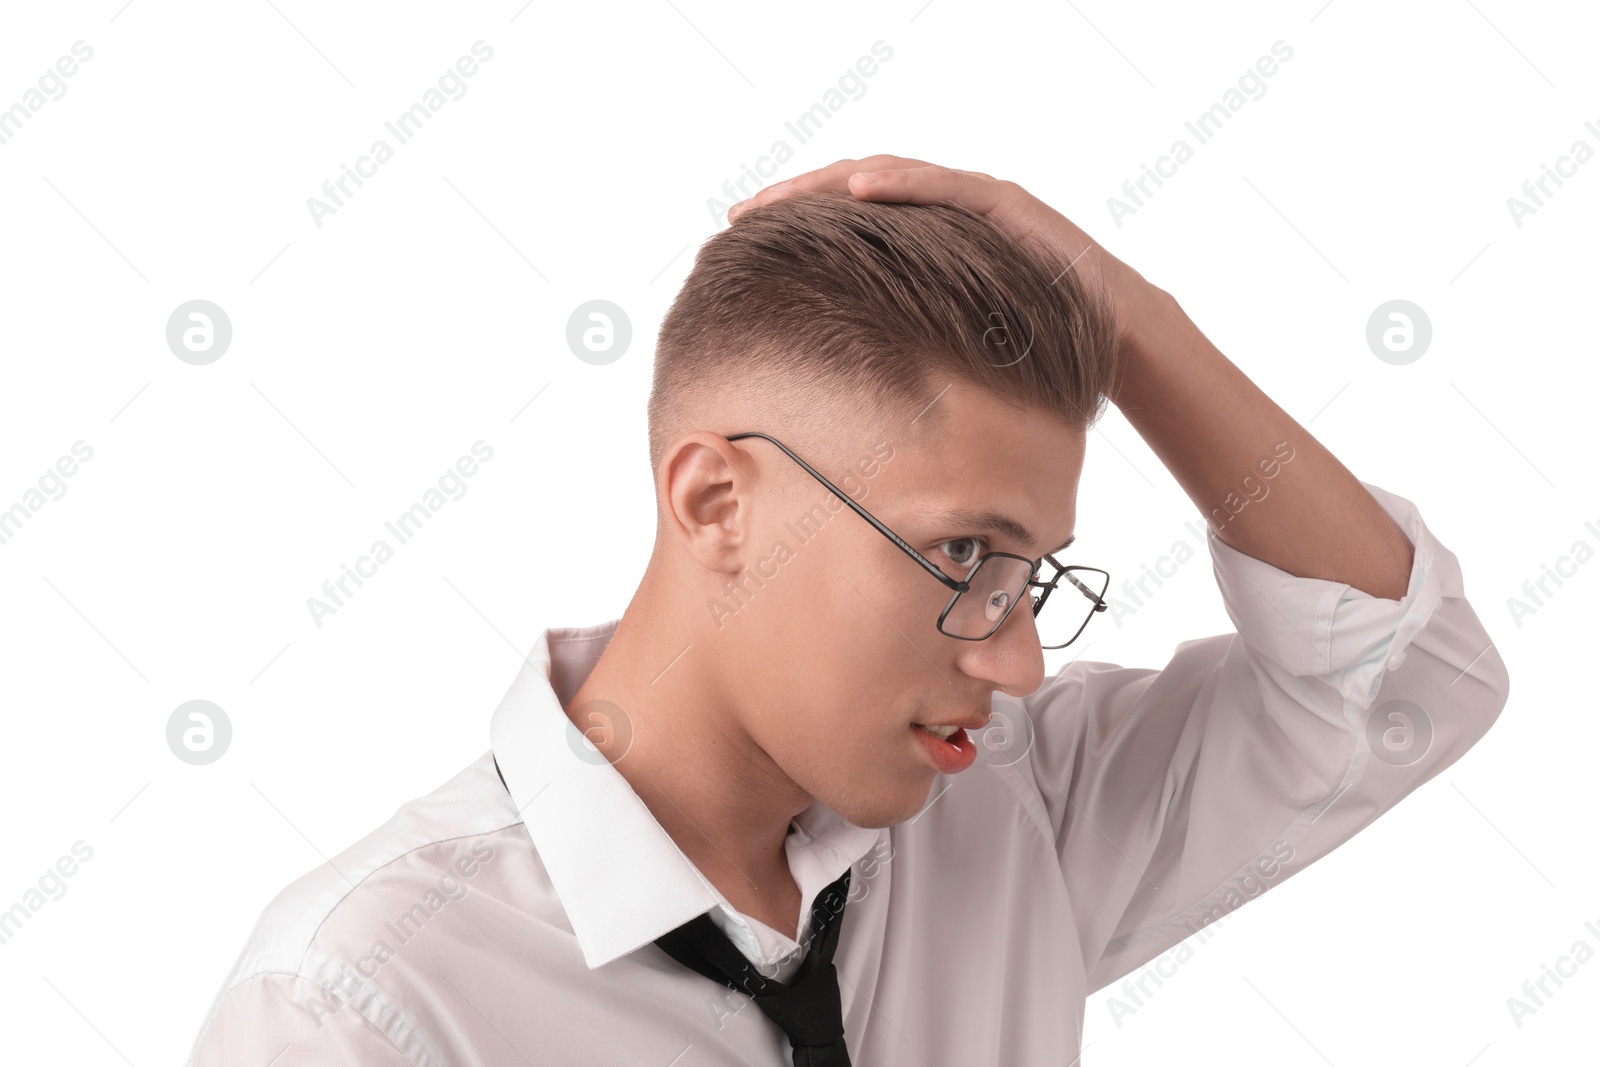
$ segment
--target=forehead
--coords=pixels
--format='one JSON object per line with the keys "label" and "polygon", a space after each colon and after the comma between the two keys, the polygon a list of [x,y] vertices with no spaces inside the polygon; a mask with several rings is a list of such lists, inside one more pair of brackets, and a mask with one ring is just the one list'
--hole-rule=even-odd
{"label": "forehead", "polygon": [[[1041,481],[1061,474],[1062,467],[1068,468],[1074,484],[1081,468],[1085,447],[1085,431],[1065,425],[1047,411],[1013,406],[974,386],[954,381],[943,388],[927,408],[905,427],[903,438],[910,449],[947,480],[980,481],[998,479]],[[892,425],[886,428],[891,442],[896,435]]]}
{"label": "forehead", "polygon": [[894,450],[892,482],[898,511],[912,520],[967,525],[973,533],[992,531],[1022,546],[1032,534],[1037,552],[1055,549],[1072,531],[1075,522],[1076,493],[1084,459],[1086,434],[1063,424],[1046,412],[1010,407],[977,390],[951,387],[933,407],[942,408],[937,419],[921,419],[897,440],[890,426],[882,437]]}

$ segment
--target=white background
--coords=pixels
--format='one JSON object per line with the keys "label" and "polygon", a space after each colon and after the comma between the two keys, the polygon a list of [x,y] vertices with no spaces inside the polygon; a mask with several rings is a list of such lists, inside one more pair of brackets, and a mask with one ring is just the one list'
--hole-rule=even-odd
{"label": "white background", "polygon": [[[1511,700],[1483,742],[1333,855],[1224,920],[1137,1013],[1113,1022],[1105,990],[1090,998],[1085,1063],[1488,1064],[1566,1063],[1594,1038],[1600,959],[1587,964],[1519,1028],[1505,1003],[1581,938],[1600,951],[1600,871],[1593,852],[1597,562],[1588,562],[1536,613],[1515,620],[1506,602],[1579,540],[1600,548],[1594,445],[1597,159],[1516,225],[1506,201],[1581,138],[1600,150],[1594,11],[1583,5],[1348,0],[1212,5],[826,3],[765,7],[698,0],[597,5],[106,2],[5,7],[0,28],[0,108],[11,107],[80,39],[94,55],[1,146],[0,509],[16,504],[79,439],[94,453],[0,550],[5,847],[0,859],[0,909],[18,902],[77,840],[94,854],[0,951],[5,1061],[145,1066],[181,1061],[255,918],[275,892],[486,751],[490,715],[541,628],[619,616],[642,572],[655,521],[644,422],[654,333],[699,244],[723,226],[724,188],[784,138],[796,154],[770,181],[844,159],[891,152],[1017,180],[1173,294],[1223,351],[1361,478],[1409,498],[1463,567],[1467,593],[1511,671]],[[1196,509],[1114,408],[1093,434],[1078,506],[1079,561],[1131,578],[1181,540]],[[1179,641],[1231,629],[1203,551],[1120,627],[1099,618],[1072,655],[1159,667]],[[305,605],[480,438],[495,450],[467,487],[319,629]],[[305,205],[481,39],[494,56],[320,228]],[[1106,202],[1159,156],[1280,39],[1294,51],[1254,98],[1119,227]],[[167,749],[168,716],[197,697],[223,706],[235,733],[221,761],[190,767]],[[1390,366],[1366,346],[1367,316],[1394,297],[1426,309],[1434,341],[1416,363]],[[567,317],[596,297],[624,307],[635,335],[622,359],[593,367],[567,348]],[[197,297],[226,310],[234,340],[216,363],[190,366],[166,347],[168,315]],[[894,53],[804,144],[783,125],[820,101],[879,39]]]}

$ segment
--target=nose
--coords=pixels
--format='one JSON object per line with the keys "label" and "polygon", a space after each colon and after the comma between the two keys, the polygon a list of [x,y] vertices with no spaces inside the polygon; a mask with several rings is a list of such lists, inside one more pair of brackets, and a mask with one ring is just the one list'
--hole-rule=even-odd
{"label": "nose", "polygon": [[1033,600],[1028,589],[1015,603],[997,630],[983,641],[961,641],[956,660],[961,670],[969,676],[980,679],[1011,696],[1022,697],[1035,691],[1043,684],[1045,668],[1041,642],[1033,616]]}

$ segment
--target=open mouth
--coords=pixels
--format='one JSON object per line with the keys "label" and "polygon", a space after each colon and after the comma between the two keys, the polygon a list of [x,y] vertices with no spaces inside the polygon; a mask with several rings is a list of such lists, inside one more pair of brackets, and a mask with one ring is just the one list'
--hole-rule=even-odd
{"label": "open mouth", "polygon": [[936,769],[946,774],[956,774],[970,766],[977,756],[976,747],[968,731],[959,727],[940,727],[912,724],[909,730],[918,740],[919,746]]}

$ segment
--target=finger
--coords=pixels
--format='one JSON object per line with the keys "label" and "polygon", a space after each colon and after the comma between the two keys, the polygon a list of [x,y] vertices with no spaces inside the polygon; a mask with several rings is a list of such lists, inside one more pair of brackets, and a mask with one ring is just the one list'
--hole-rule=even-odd
{"label": "finger", "polygon": [[841,159],[830,165],[800,174],[790,179],[767,186],[737,205],[729,213],[730,220],[745,211],[797,192],[825,191],[848,192],[848,178],[859,171],[889,168],[932,166],[924,161],[885,154],[880,154],[860,159]]}
{"label": "finger", "polygon": [[989,214],[1004,206],[1015,194],[1009,183],[996,180],[986,175],[930,165],[912,168],[899,168],[857,173],[848,179],[850,192],[859,197],[876,201],[921,204],[955,203],[979,214]]}
{"label": "finger", "polygon": [[[977,212],[987,212],[1008,195],[1005,190],[993,188],[1009,185],[980,172],[962,171],[895,156],[880,155],[861,160],[841,160],[831,165],[764,188],[752,197],[733,206],[728,213],[730,223],[747,210],[770,203],[798,192],[831,191],[852,193],[860,198],[886,202],[896,201],[926,204],[955,201]],[[880,169],[873,166],[881,162],[887,165]]]}
{"label": "finger", "polygon": [[846,182],[852,174],[864,171],[933,166],[925,161],[886,154],[879,154],[859,159],[842,159],[828,166],[801,174],[783,183],[778,183],[783,194],[805,191],[848,191]]}

